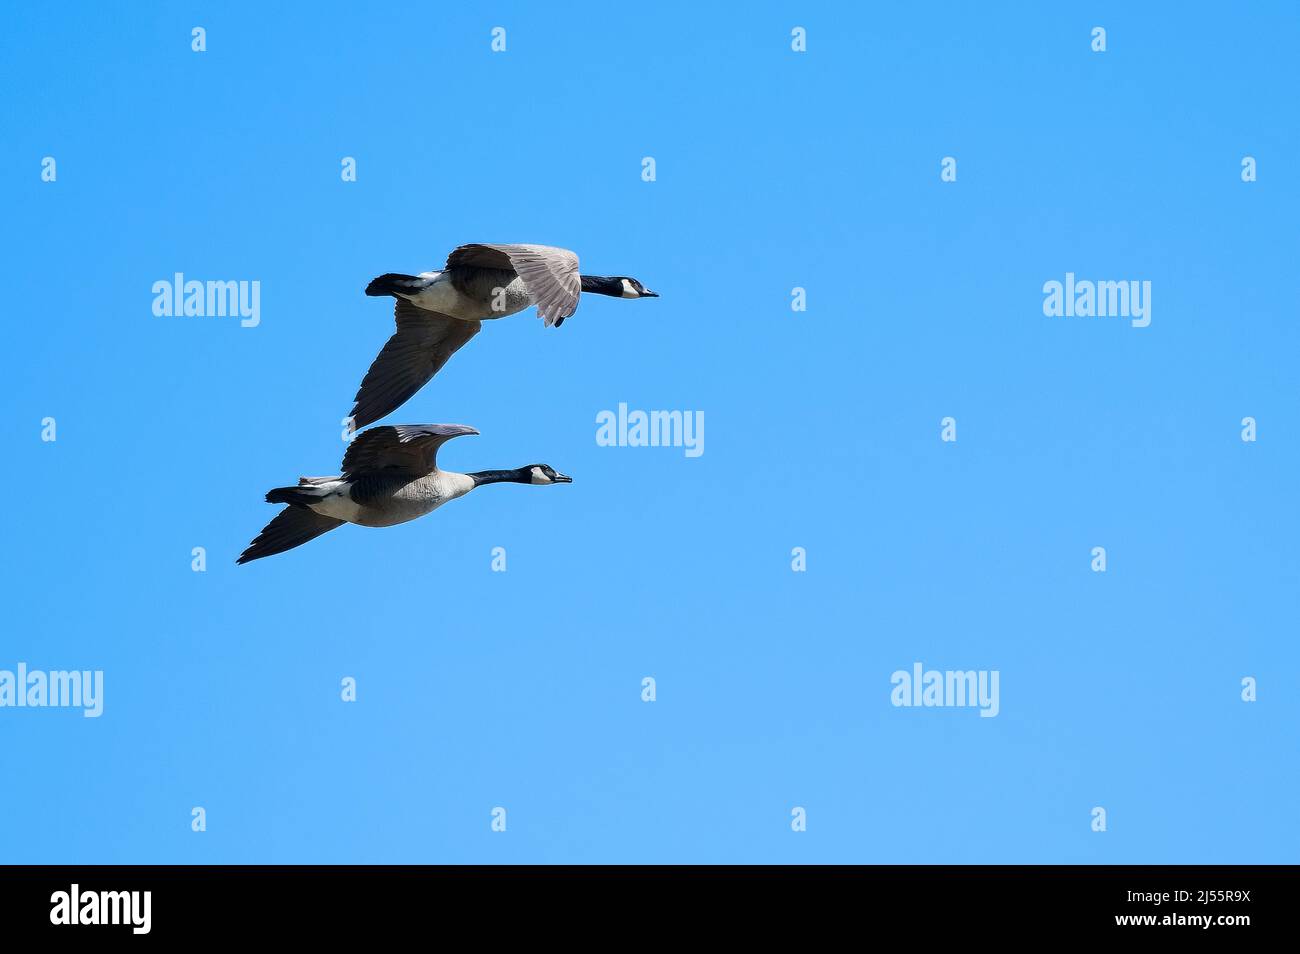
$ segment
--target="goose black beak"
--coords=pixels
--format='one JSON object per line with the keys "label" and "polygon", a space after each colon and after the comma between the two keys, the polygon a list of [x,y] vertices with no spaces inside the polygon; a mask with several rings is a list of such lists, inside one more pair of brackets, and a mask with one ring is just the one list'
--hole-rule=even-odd
{"label": "goose black beak", "polygon": [[562,474],[556,473],[556,476],[553,478],[554,482],[563,483],[569,483],[573,482],[571,477]]}
{"label": "goose black beak", "polygon": [[647,289],[646,289],[641,292],[641,297],[660,297],[660,295]]}

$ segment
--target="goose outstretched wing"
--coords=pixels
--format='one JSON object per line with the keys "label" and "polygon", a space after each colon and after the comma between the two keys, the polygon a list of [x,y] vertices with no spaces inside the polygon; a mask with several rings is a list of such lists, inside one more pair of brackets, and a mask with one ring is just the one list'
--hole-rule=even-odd
{"label": "goose outstretched wing", "polygon": [[371,428],[356,436],[349,445],[342,463],[343,476],[348,479],[367,476],[383,475],[424,476],[435,471],[437,451],[442,444],[457,436],[479,434],[477,430],[469,426],[450,424],[422,424],[418,425],[394,425]]}
{"label": "goose outstretched wing", "polygon": [[447,260],[446,268],[471,267],[514,270],[522,280],[547,327],[559,323],[576,311],[581,291],[578,256],[570,250],[542,245],[522,244],[467,244],[454,249]]}
{"label": "goose outstretched wing", "polygon": [[384,346],[365,375],[355,398],[355,405],[351,413],[355,427],[363,427],[380,419],[400,406],[429,381],[454,353],[479,332],[482,322],[460,320],[421,308],[403,299],[397,299],[395,311],[397,330]]}

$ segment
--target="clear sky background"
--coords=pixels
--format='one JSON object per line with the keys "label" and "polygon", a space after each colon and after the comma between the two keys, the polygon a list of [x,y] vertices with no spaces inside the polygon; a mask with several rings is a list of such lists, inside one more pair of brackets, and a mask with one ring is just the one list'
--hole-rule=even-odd
{"label": "clear sky background", "polygon": [[[0,669],[104,669],[105,713],[0,708],[0,862],[1297,862],[1298,451],[1297,92],[1300,14],[1279,4],[742,4],[205,4],[8,4],[0,31],[3,236],[6,507]],[[341,421],[364,371],[392,330],[391,303],[362,295],[374,275],[439,267],[450,248],[470,241],[548,243],[577,250],[587,273],[636,276],[663,297],[634,303],[593,296],[557,331],[529,312],[492,324],[387,422],[466,422],[483,432],[445,446],[440,464],[461,471],[547,462],[576,479],[561,487],[488,486],[422,520],[384,531],[345,527],[293,552],[238,568],[232,561],[271,516],[266,489],[339,469]],[[180,271],[192,279],[261,281],[261,324],[153,316],[151,285]],[[1000,671],[1001,711],[893,708],[890,675],[919,661],[927,668]],[[1152,323],[1043,316],[1043,282],[1079,278],[1152,282]],[[597,447],[595,416],[618,406],[704,411],[706,449]],[[958,159],[958,181],[940,182],[942,157]],[[1258,182],[1241,181],[1242,156],[1257,158]],[[507,52],[490,51],[492,27],[507,28]],[[807,572],[791,572],[791,548],[807,548]],[[791,51],[792,27],[807,28],[807,53]],[[1107,548],[1107,572],[1091,572],[1092,547]],[[340,701],[342,678],[357,679],[358,702]],[[1107,52],[1090,50],[1092,27],[1107,28]],[[1258,442],[1240,440],[1244,416],[1258,420]],[[57,159],[57,182],[41,182],[42,157]],[[207,572],[191,571],[192,547],[207,548]],[[943,417],[957,419],[957,442],[939,440]],[[207,832],[191,832],[192,807],[207,810]],[[793,287],[807,288],[807,312],[791,311]],[[207,52],[191,52],[194,26],[207,29]],[[793,807],[807,809],[807,832],[791,831]],[[1107,809],[1107,832],[1091,831],[1093,807]],[[1258,702],[1241,701],[1246,676],[1258,679]]]}

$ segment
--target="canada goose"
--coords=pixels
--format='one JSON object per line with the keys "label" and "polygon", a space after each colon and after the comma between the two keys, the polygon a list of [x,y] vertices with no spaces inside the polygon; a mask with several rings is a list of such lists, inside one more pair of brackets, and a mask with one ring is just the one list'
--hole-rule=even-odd
{"label": "canada goose", "polygon": [[355,427],[363,427],[394,411],[432,378],[448,359],[480,330],[482,320],[504,317],[536,304],[546,326],[559,326],[576,311],[581,291],[628,299],[659,297],[633,278],[580,275],[578,256],[570,250],[540,245],[502,244],[469,244],[453,249],[443,270],[413,275],[390,273],[375,278],[366,289],[366,296],[395,296],[396,331],[373,362],[360,385],[351,414]]}
{"label": "canada goose", "polygon": [[450,438],[480,433],[465,425],[427,424],[374,427],[356,436],[344,454],[341,477],[301,477],[298,486],[271,489],[266,495],[267,502],[289,505],[267,525],[235,562],[242,564],[297,547],[347,522],[368,527],[386,527],[414,520],[486,483],[509,482],[540,485],[573,482],[546,464],[531,464],[514,470],[494,470],[464,474],[439,470],[436,461],[437,449]]}

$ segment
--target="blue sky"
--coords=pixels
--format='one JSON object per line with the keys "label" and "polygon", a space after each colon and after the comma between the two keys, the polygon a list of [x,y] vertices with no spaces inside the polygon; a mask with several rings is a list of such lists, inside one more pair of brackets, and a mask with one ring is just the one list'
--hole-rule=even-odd
{"label": "blue sky", "polygon": [[[1300,18],[1292,4],[1013,4],[995,12],[968,5],[574,5],[561,16],[532,4],[83,4],[8,7],[0,34],[6,124],[0,163],[8,301],[3,430],[10,476],[0,668],[104,670],[104,712],[0,707],[0,862],[1297,862],[1297,523],[1296,56]],[[391,304],[361,294],[375,274],[438,267],[451,247],[469,241],[548,243],[577,250],[588,273],[636,276],[663,297],[636,303],[590,296],[562,329],[545,329],[532,312],[495,322],[387,422],[459,422],[481,430],[444,448],[440,464],[465,471],[547,462],[576,479],[563,487],[489,486],[423,520],[383,531],[346,527],[293,552],[239,568],[232,561],[274,512],[261,495],[301,475],[338,471],[341,420],[366,366],[391,332]],[[1043,316],[1043,285],[1070,271],[1081,279],[1151,281],[1152,322]],[[891,706],[891,673],[913,666],[1000,673],[1000,712]],[[152,283],[186,277],[261,282],[261,321],[154,317]],[[706,451],[597,446],[595,417],[618,407],[703,411]],[[506,548],[508,571],[491,572],[491,548]],[[342,157],[357,159],[357,182],[341,181]],[[342,678],[357,680],[357,702],[340,701]],[[1256,158],[1258,181],[1242,182],[1242,157]],[[807,52],[791,51],[793,27],[807,29]],[[791,311],[792,288],[806,288],[807,312]]]}

